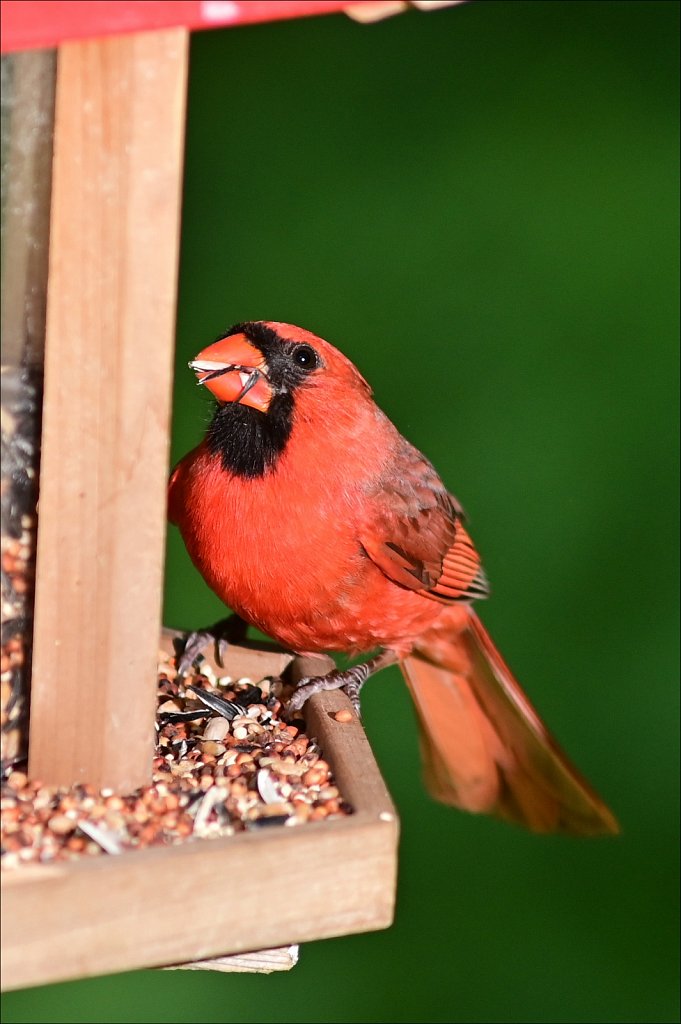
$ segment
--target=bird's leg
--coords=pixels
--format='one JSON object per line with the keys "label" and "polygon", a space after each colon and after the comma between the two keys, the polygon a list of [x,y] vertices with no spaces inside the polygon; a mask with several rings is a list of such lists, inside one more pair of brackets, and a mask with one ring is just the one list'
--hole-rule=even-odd
{"label": "bird's leg", "polygon": [[212,642],[215,644],[215,658],[218,664],[223,667],[223,657],[229,645],[241,642],[245,639],[247,628],[247,623],[234,613],[212,625],[202,630],[192,632],[187,635],[182,652],[177,661],[177,670],[180,675],[186,674],[191,668],[194,662],[208,644]]}
{"label": "bird's leg", "polygon": [[362,687],[368,678],[378,671],[398,661],[398,655],[390,650],[385,650],[373,658],[345,670],[336,669],[323,676],[302,678],[299,683],[296,690],[287,703],[287,713],[301,709],[312,694],[325,690],[343,689],[351,701],[359,718],[360,715],[360,704],[359,695]]}

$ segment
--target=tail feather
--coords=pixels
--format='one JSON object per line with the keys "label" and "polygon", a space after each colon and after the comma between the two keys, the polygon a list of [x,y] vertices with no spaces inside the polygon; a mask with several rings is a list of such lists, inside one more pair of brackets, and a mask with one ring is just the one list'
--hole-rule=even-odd
{"label": "tail feather", "polygon": [[416,650],[400,663],[417,709],[426,786],[435,799],[468,811],[490,813],[538,832],[561,832],[585,835],[618,833],[617,820],[558,746],[525,696],[476,615],[471,611],[463,631],[454,619],[449,630],[446,613],[436,628],[421,640]]}

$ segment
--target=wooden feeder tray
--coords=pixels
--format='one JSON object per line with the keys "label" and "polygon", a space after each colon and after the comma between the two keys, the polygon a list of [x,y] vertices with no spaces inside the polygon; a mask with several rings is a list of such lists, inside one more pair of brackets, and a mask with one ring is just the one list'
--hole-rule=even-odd
{"label": "wooden feeder tray", "polygon": [[[2,988],[11,989],[128,970],[180,964],[387,927],[393,920],[397,860],[398,818],[358,718],[338,723],[334,714],[352,707],[340,690],[316,694],[305,706],[306,732],[317,739],[343,797],[355,810],[351,815],[284,828],[245,832],[223,838],[193,840],[182,844],[40,865],[27,864],[2,873]],[[230,647],[223,671],[258,681],[268,675],[279,675],[291,658],[277,648]],[[166,632],[161,645],[170,642]]]}

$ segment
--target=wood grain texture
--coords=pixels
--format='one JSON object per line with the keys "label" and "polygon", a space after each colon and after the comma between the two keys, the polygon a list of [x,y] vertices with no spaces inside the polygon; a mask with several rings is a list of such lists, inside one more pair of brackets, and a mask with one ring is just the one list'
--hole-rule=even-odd
{"label": "wood grain texture", "polygon": [[[398,819],[358,719],[340,725],[334,718],[336,711],[350,707],[345,695],[333,690],[315,695],[306,706],[309,735],[318,734],[324,757],[332,764],[343,797],[351,801],[356,811],[351,816],[216,839],[188,841],[183,844],[43,866],[28,865],[2,875],[2,988],[16,988],[131,969],[179,964],[387,927],[393,920],[397,865]],[[248,675],[258,681],[258,671],[251,662]]]}
{"label": "wood grain texture", "polygon": [[187,57],[187,36],[183,29],[62,46],[58,62],[49,275],[30,740],[30,774],[52,785],[82,780],[127,792],[150,780],[157,650],[160,617]]}

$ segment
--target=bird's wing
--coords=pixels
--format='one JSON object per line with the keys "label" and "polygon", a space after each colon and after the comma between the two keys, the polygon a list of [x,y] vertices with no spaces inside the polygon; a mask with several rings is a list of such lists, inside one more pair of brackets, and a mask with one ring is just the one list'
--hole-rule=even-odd
{"label": "bird's wing", "polygon": [[447,492],[433,467],[416,449],[405,442],[389,474],[385,475],[368,504],[368,513],[360,530],[360,541],[367,554],[383,573],[399,585],[442,601],[472,600],[487,597],[489,589],[480,558],[463,524],[463,511],[454,497]]}

